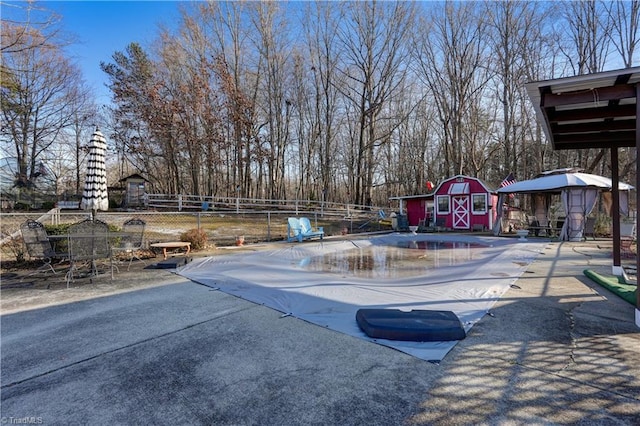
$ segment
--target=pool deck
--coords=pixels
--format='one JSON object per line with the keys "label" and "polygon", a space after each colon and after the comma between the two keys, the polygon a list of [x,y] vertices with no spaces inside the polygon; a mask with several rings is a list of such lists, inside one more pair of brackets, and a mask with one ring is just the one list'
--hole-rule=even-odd
{"label": "pool deck", "polygon": [[[123,267],[113,283],[103,276],[92,284],[79,280],[69,291],[54,284],[49,291],[40,285],[20,286],[3,278],[1,295],[1,409],[3,421],[17,423],[29,418],[44,424],[81,424],[338,425],[565,424],[640,424],[640,330],[634,324],[634,307],[583,276],[585,268],[609,274],[611,267],[611,241],[602,240],[577,243],[551,243],[495,306],[439,364],[430,363],[394,350],[319,327],[189,281],[166,270],[145,269],[137,261],[128,273]],[[266,246],[246,246],[235,251],[262,249]]]}

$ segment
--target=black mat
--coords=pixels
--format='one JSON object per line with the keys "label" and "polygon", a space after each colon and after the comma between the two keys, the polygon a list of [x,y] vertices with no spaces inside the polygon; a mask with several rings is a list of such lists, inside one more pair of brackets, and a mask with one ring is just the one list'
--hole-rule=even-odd
{"label": "black mat", "polygon": [[189,257],[171,257],[156,264],[154,268],[161,269],[175,269],[181,266],[183,266],[190,262],[193,259]]}
{"label": "black mat", "polygon": [[356,316],[356,320],[362,331],[370,337],[392,340],[413,341],[425,342],[430,341],[447,341],[464,339],[466,335],[462,324],[458,317],[452,311],[421,310],[403,311],[396,309],[358,309]]}

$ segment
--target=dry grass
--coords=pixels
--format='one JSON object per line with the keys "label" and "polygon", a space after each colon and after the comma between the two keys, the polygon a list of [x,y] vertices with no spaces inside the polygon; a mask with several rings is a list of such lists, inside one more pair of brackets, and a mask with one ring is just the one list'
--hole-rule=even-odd
{"label": "dry grass", "polygon": [[[166,241],[179,241],[182,234],[192,229],[200,228],[207,233],[208,248],[234,245],[237,236],[244,236],[245,244],[285,240],[287,232],[287,219],[291,214],[280,214],[259,212],[236,214],[210,213],[203,214],[193,213],[176,214],[177,213],[140,212],[99,213],[97,218],[120,228],[127,219],[138,217],[146,221],[145,239],[147,243]],[[34,214],[3,215],[1,225],[4,242],[0,248],[0,269],[5,270],[11,269],[8,262],[14,262],[10,265],[20,264],[16,260],[24,250],[19,233],[19,225],[29,218],[38,220],[44,213],[32,213]],[[390,229],[371,218],[347,219],[340,217],[327,217],[315,219],[313,214],[308,214],[313,226],[323,227],[326,236],[342,235],[345,230],[349,233],[357,233]],[[60,215],[60,223],[74,223],[87,217],[86,213],[73,212]],[[25,262],[30,261],[25,253]]]}

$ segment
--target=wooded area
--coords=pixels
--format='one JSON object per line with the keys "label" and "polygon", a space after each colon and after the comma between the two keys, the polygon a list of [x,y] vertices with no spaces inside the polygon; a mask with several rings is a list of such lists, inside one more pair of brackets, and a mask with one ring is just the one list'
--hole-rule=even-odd
{"label": "wooded area", "polygon": [[[2,156],[16,158],[13,186],[49,188],[57,194],[80,192],[85,146],[96,124],[107,137],[111,157],[110,184],[133,172],[147,177],[153,192],[284,199],[311,199],[385,206],[390,196],[426,193],[425,182],[437,182],[460,173],[479,178],[495,187],[511,172],[519,180],[528,179],[542,171],[562,167],[580,167],[589,172],[610,176],[609,156],[600,150],[552,151],[536,119],[523,85],[527,82],[636,66],[640,1],[612,1],[521,2],[513,1],[459,2],[181,2],[181,20],[173,27],[160,30],[154,43],[144,46],[133,41],[100,67],[109,76],[112,104],[97,108],[78,71],[64,52],[65,40],[58,34],[55,17],[41,10],[18,21],[2,18]],[[636,149],[620,150],[621,181],[635,181]]]}

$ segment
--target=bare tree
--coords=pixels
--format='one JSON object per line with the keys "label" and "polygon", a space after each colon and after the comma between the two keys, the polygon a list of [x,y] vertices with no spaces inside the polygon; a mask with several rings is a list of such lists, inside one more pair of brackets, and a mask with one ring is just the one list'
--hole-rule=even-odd
{"label": "bare tree", "polygon": [[640,10],[640,0],[618,0],[605,3],[604,6],[607,11],[611,25],[610,38],[611,42],[623,61],[624,67],[632,67],[637,60],[634,56],[639,42]]}
{"label": "bare tree", "polygon": [[33,187],[39,169],[38,165],[47,149],[54,143],[64,129],[71,123],[76,112],[77,99],[87,94],[81,87],[82,81],[79,70],[65,57],[61,48],[40,40],[48,38],[33,29],[27,34],[31,42],[25,42],[26,32],[16,29],[8,34],[18,34],[23,40],[19,43],[27,43],[33,47],[26,49],[5,49],[2,53],[2,80],[11,80],[11,85],[2,87],[1,95],[2,115],[2,141],[17,160],[18,166],[15,184],[20,187]]}
{"label": "bare tree", "polygon": [[[421,194],[429,191],[425,186],[427,181],[437,181],[437,156],[438,130],[434,123],[436,123],[436,112],[426,96],[417,100],[413,97],[407,96],[402,103],[396,106],[400,115],[408,117],[406,120],[402,120],[391,136],[391,143],[385,144],[383,163],[385,166],[383,172],[383,187],[379,192],[377,202],[384,203],[390,197],[397,194]],[[411,82],[411,90],[405,89],[409,93],[421,94],[425,91],[420,88],[419,82]]]}
{"label": "bare tree", "polygon": [[482,16],[482,11],[477,3],[447,3],[442,7],[432,7],[429,18],[422,21],[416,34],[414,45],[414,58],[419,77],[428,87],[430,100],[435,104],[442,133],[441,150],[440,175],[445,176],[469,172],[469,158],[477,148],[469,137],[472,124],[487,125],[475,120],[473,116],[482,109],[481,105],[490,75],[487,65],[488,59],[486,49],[486,23]]}
{"label": "bare tree", "polygon": [[[628,61],[635,47],[638,3],[609,5],[609,16],[624,16],[628,24],[605,18],[601,2],[586,0],[564,4],[512,2],[454,2],[436,3],[387,2],[371,1],[308,4],[301,26],[291,24],[301,9],[286,3],[202,2],[183,7],[182,20],[174,31],[162,31],[150,55],[133,45],[103,68],[111,78],[117,121],[114,132],[129,163],[146,171],[157,187],[167,191],[283,198],[293,195],[314,198],[326,192],[333,198],[363,204],[384,201],[392,192],[422,192],[424,182],[463,173],[498,183],[510,170],[525,178],[548,167],[572,165],[602,166],[601,153],[552,152],[533,114],[523,83],[566,75],[572,71],[589,72],[601,70],[613,43]],[[300,27],[305,37],[296,37]]]}
{"label": "bare tree", "polygon": [[[209,42],[208,52],[214,59],[214,66],[223,107],[221,111],[228,123],[222,139],[227,145],[221,152],[222,169],[219,174],[225,177],[220,185],[227,195],[248,195],[263,192],[265,185],[263,167],[266,156],[259,135],[261,125],[258,121],[257,102],[259,90],[259,79],[262,73],[262,57],[251,49],[251,38],[254,28],[250,18],[251,4],[242,2],[219,3],[211,2],[200,4],[193,19],[197,20]],[[255,167],[254,179],[252,179],[252,166]]]}
{"label": "bare tree", "polygon": [[602,71],[607,60],[612,23],[602,4],[596,0],[563,1],[564,11],[564,20],[567,24],[566,29],[569,43],[563,50],[564,55],[572,67],[574,74],[580,75]]}
{"label": "bare tree", "polygon": [[[563,17],[567,30],[566,45],[561,44],[564,54],[574,73],[578,75],[602,71],[607,63],[610,46],[609,42],[613,25],[611,17],[606,11],[604,3],[594,0],[580,0],[563,2],[565,12]],[[605,160],[605,150],[590,150],[578,150],[574,153],[565,151],[558,154],[559,162],[585,168],[590,172],[597,168],[600,162]]]}
{"label": "bare tree", "polygon": [[208,54],[208,46],[207,41],[193,21],[186,19],[179,35],[171,36],[167,31],[162,34],[162,46],[159,50],[158,72],[161,76],[162,92],[165,99],[170,100],[168,107],[175,134],[174,141],[177,149],[175,153],[178,158],[176,162],[190,164],[187,168],[181,166],[180,171],[185,188],[194,194],[202,195],[211,193],[215,185],[210,178],[211,171],[220,165],[214,152],[219,148],[222,130],[222,119],[218,114],[220,103],[214,76],[214,61]]}
{"label": "bare tree", "polygon": [[495,89],[497,110],[501,110],[495,131],[498,145],[488,153],[499,155],[500,159],[498,167],[487,178],[496,181],[503,179],[510,171],[521,178],[526,178],[525,169],[534,168],[535,175],[543,169],[541,158],[536,158],[527,164],[528,157],[522,154],[527,152],[526,144],[529,131],[527,127],[529,111],[522,106],[529,102],[523,85],[532,78],[531,71],[527,65],[532,59],[540,58],[542,45],[540,39],[542,35],[540,28],[545,22],[549,8],[538,3],[498,1],[487,3],[486,15],[489,21],[492,56],[491,66],[495,71]]}
{"label": "bare tree", "polygon": [[[49,10],[38,6],[34,0],[20,2],[0,2],[4,12],[1,20],[2,30],[2,35],[0,43],[0,49],[2,53],[15,53],[47,47],[60,47],[62,40],[59,36],[60,32],[60,17]],[[39,34],[35,38],[33,34]]]}
{"label": "bare tree", "polygon": [[367,1],[348,4],[349,18],[339,32],[341,41],[344,47],[344,59],[340,71],[345,85],[338,86],[343,96],[354,106],[358,125],[356,134],[354,173],[349,179],[350,186],[353,190],[353,202],[367,205],[371,202],[373,179],[376,168],[376,150],[389,139],[381,134],[380,122],[390,118],[384,115],[389,103],[394,97],[399,96],[407,70],[406,63],[408,56],[408,43],[410,32],[413,27],[415,9],[412,3],[389,3],[373,1]]}
{"label": "bare tree", "polygon": [[[137,156],[136,164],[168,192],[186,192],[198,194],[214,194],[220,191],[236,195],[236,186],[248,195],[251,191],[251,154],[255,152],[254,105],[255,94],[246,95],[241,60],[242,30],[235,25],[242,21],[243,9],[235,4],[227,4],[225,9],[216,3],[195,4],[193,9],[184,8],[181,22],[174,34],[164,29],[156,43],[154,61],[138,44],[131,44],[124,53],[116,51],[113,64],[102,64],[103,70],[109,75],[116,105],[115,119],[118,124],[115,133],[121,144],[122,150]],[[227,37],[234,41],[227,45]]]}
{"label": "bare tree", "polygon": [[[640,10],[640,1],[636,0],[618,0],[603,4],[606,9],[611,23],[610,40],[616,50],[619,54],[625,67],[631,67],[638,63],[637,54],[637,47],[639,42]],[[637,153],[636,149],[620,148],[619,159],[622,163],[620,167],[620,177],[634,182],[635,178],[637,159]]]}
{"label": "bare tree", "polygon": [[[313,86],[308,83],[311,79],[312,72],[308,69],[308,63],[300,52],[296,51],[292,53],[294,65],[292,79],[291,102],[293,106],[292,117],[292,134],[291,139],[298,143],[292,143],[291,147],[294,152],[291,156],[296,161],[290,161],[291,166],[288,170],[288,176],[291,183],[295,182],[295,197],[304,199],[314,198],[318,195],[313,184],[318,179],[319,163],[316,159],[320,143],[318,131],[320,118],[319,113],[316,109],[317,105],[312,94]],[[295,167],[298,170],[290,170]]]}
{"label": "bare tree", "polygon": [[277,199],[286,197],[285,170],[287,151],[290,141],[290,127],[293,104],[290,95],[292,69],[290,67],[290,44],[288,38],[288,30],[284,12],[278,3],[264,2],[255,4],[255,9],[253,13],[253,23],[255,27],[256,37],[254,43],[264,65],[263,71],[258,77],[260,82],[261,94],[258,105],[264,118],[266,132],[264,136],[268,147],[268,156],[267,167],[270,197]]}
{"label": "bare tree", "polygon": [[[336,160],[335,152],[337,148],[338,122],[338,102],[337,75],[339,59],[341,54],[337,36],[339,27],[344,16],[342,5],[329,4],[321,2],[315,2],[307,11],[306,18],[303,23],[309,52],[309,65],[311,73],[303,73],[298,77],[301,84],[303,79],[312,82],[312,92],[304,98],[310,103],[309,108],[309,148],[315,151],[317,155],[317,169],[319,173],[319,187],[315,189],[322,192],[324,197],[329,193],[336,195],[339,188],[334,179]],[[307,168],[311,169],[313,165],[309,164]],[[298,98],[303,98],[302,93]]]}

